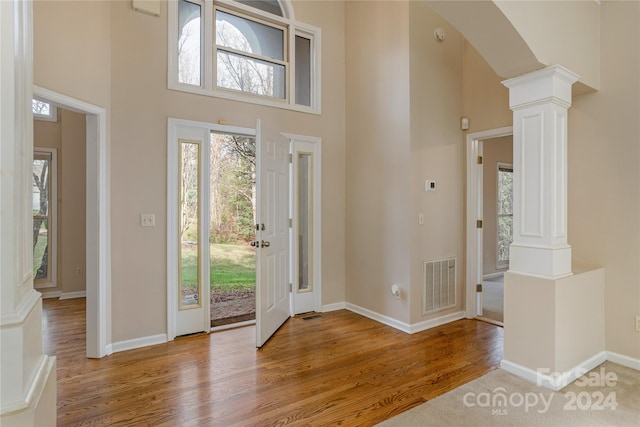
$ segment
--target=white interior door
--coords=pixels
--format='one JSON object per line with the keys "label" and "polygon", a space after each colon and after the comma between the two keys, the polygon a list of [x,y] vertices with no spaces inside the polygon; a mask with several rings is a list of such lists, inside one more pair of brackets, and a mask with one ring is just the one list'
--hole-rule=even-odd
{"label": "white interior door", "polygon": [[289,211],[289,141],[280,133],[270,130],[258,121],[257,125],[256,154],[257,186],[257,235],[256,310],[256,346],[261,347],[290,316],[289,265],[289,229],[288,225]]}

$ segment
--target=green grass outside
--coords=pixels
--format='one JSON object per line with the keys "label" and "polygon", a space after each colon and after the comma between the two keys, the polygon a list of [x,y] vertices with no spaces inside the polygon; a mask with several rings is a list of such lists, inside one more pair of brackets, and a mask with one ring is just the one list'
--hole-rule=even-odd
{"label": "green grass outside", "polygon": [[[255,260],[255,250],[248,246],[225,244],[210,244],[210,251],[211,266],[210,273],[210,282],[211,290],[255,290],[256,273]],[[192,289],[196,287],[197,269],[197,253],[195,247],[182,246],[182,282],[184,287]]]}

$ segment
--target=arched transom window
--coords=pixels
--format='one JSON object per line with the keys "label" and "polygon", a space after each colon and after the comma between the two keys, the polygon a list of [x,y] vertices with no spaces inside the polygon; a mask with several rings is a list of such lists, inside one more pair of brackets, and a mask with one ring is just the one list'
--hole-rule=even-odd
{"label": "arched transom window", "polygon": [[319,80],[320,30],[292,19],[292,12],[275,0],[212,1],[208,0],[178,0],[170,3],[169,18],[169,88],[279,107],[311,112],[320,113]]}

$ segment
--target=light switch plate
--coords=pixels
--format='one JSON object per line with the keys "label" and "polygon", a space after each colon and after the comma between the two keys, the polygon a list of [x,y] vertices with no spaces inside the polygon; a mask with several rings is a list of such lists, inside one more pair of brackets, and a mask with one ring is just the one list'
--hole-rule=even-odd
{"label": "light switch plate", "polygon": [[151,227],[155,226],[155,214],[141,214],[140,220],[141,222],[141,226],[144,227]]}

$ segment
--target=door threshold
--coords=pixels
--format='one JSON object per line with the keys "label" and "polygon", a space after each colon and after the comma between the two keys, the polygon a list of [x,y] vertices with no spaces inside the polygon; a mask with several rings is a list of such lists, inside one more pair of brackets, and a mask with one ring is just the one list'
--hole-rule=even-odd
{"label": "door threshold", "polygon": [[492,319],[486,317],[480,316],[476,316],[475,319],[487,323],[502,327],[504,327],[504,326],[503,322]]}
{"label": "door threshold", "polygon": [[242,327],[254,325],[256,324],[256,320],[247,320],[249,321],[245,321],[234,323],[218,326],[211,327],[210,331],[215,332]]}

